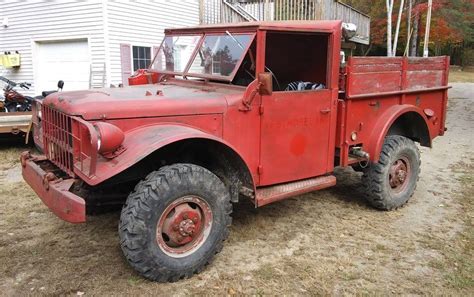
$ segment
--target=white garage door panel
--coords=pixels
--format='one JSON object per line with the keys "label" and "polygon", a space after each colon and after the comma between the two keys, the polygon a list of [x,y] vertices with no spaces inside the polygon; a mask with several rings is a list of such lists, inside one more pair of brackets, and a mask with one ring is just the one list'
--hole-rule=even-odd
{"label": "white garage door panel", "polygon": [[62,80],[65,82],[64,91],[79,90],[84,90],[89,88],[89,80],[90,62],[88,45],[87,40],[75,40],[73,41],[47,42],[37,43],[37,49],[36,64],[38,68],[36,72],[36,93],[46,90],[55,90],[58,80]]}

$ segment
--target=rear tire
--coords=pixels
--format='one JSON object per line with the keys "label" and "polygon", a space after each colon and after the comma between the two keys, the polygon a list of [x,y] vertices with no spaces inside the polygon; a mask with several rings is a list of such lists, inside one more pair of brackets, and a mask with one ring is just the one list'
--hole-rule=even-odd
{"label": "rear tire", "polygon": [[191,164],[175,164],[170,166],[166,166],[149,174],[146,179],[138,183],[134,190],[129,196],[123,208],[119,225],[119,233],[122,251],[131,266],[146,278],[159,282],[176,281],[200,272],[222,248],[223,242],[228,237],[228,227],[231,223],[230,215],[232,208],[229,193],[220,179],[207,169]]}
{"label": "rear tire", "polygon": [[378,163],[372,163],[369,168],[365,171],[362,179],[364,184],[368,202],[375,208],[383,210],[394,210],[404,205],[414,193],[419,176],[421,163],[419,150],[413,141],[403,136],[394,135],[386,137]]}

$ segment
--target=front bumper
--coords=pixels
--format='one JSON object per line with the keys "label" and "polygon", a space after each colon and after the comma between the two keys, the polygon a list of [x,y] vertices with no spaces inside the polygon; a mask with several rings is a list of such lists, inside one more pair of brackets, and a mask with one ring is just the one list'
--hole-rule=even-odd
{"label": "front bumper", "polygon": [[53,173],[43,170],[37,162],[43,161],[47,160],[45,156],[33,156],[28,152],[24,152],[21,156],[22,174],[25,181],[29,184],[46,206],[61,219],[73,223],[82,223],[86,221],[86,207],[85,200],[69,191],[74,181],[72,178],[66,179],[57,178]]}

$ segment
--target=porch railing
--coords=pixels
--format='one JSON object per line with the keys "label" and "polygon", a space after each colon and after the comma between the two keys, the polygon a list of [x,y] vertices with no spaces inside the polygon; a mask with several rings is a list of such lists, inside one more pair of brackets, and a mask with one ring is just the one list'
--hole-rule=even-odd
{"label": "porch railing", "polygon": [[370,17],[346,4],[333,0],[201,0],[201,23],[205,24],[253,21],[301,20],[333,20],[337,19],[357,25],[357,35],[351,40],[368,45],[370,33]]}

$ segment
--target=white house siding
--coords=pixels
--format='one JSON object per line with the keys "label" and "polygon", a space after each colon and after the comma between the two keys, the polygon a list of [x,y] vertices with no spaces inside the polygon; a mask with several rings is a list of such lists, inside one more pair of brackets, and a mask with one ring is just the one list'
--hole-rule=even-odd
{"label": "white house siding", "polygon": [[[35,0],[29,1],[13,1],[5,0],[0,2],[0,21],[8,17],[8,28],[0,27],[0,52],[9,51],[18,51],[21,55],[21,67],[18,69],[0,70],[6,76],[15,81],[26,81],[35,83],[35,41],[55,41],[87,38],[90,52],[90,60],[94,68],[101,69],[106,57],[104,46],[103,5],[102,1],[82,1],[66,0],[44,1]],[[38,95],[42,90],[36,90],[34,87],[26,93],[30,95]],[[65,84],[67,90],[67,80]],[[56,86],[51,86],[52,90]]]}
{"label": "white house siding", "polygon": [[156,0],[154,1],[110,1],[106,3],[105,12],[106,10],[106,44],[109,57],[108,59],[109,77],[108,81],[116,85],[122,82],[121,51],[121,45],[125,44],[129,45],[154,47],[159,46],[164,35],[164,28],[195,26],[199,24],[199,0]]}

